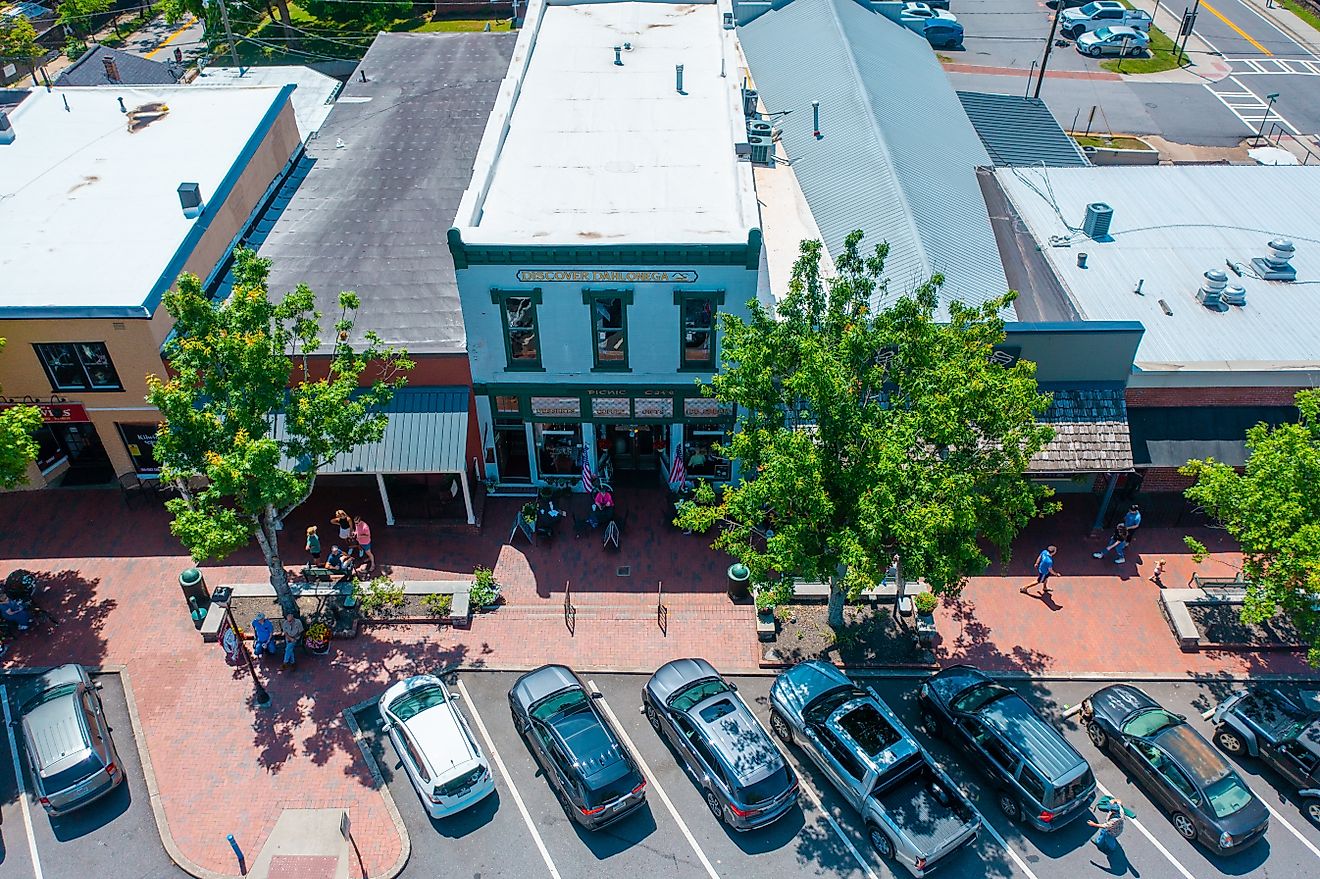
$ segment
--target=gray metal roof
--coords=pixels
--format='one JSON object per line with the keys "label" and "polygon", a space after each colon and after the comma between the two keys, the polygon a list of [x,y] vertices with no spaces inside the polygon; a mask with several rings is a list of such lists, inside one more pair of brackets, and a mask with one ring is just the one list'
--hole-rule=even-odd
{"label": "gray metal roof", "polygon": [[[865,231],[864,251],[885,240],[891,246],[887,267],[891,300],[938,271],[947,276],[942,298],[977,304],[1007,291],[1007,281],[974,169],[992,164],[927,41],[854,0],[795,0],[740,27],[739,34],[761,102],[770,113],[792,111],[771,119],[782,131],[782,142],[830,254],[839,253],[850,230]],[[822,138],[813,137],[811,101],[820,100]]]}
{"label": "gray metal roof", "polygon": [[[464,471],[470,392],[467,387],[449,387],[405,388],[397,392],[385,410],[389,422],[380,442],[359,446],[335,459],[318,471],[322,474],[351,473],[375,474],[434,473],[456,473]],[[277,415],[272,434],[277,440],[283,437],[284,418]]]}
{"label": "gray metal roof", "polygon": [[339,291],[355,290],[362,299],[355,333],[373,329],[388,343],[402,345],[412,353],[462,353],[467,347],[452,260],[445,237],[470,178],[475,155],[499,86],[506,73],[517,35],[508,33],[398,34],[379,34],[307,150],[315,163],[258,252],[274,260],[269,281],[272,292],[283,292],[305,282],[316,292],[321,312],[334,314]]}
{"label": "gray metal roof", "polygon": [[[53,84],[57,86],[157,85],[175,85],[179,79],[168,64],[148,59],[141,56],[96,44],[82,54],[73,64],[61,71]],[[103,58],[113,59],[119,75],[119,80],[112,80],[108,77]],[[179,68],[181,76],[183,68]]]}
{"label": "gray metal roof", "polygon": [[958,91],[957,96],[995,166],[1045,165],[1055,167],[1084,167],[1090,164],[1074,140],[1066,133],[1043,101],[1022,96]]}

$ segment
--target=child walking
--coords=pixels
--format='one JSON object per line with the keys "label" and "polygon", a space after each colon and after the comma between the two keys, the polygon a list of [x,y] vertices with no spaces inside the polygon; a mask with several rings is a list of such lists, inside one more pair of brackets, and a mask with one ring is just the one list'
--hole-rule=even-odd
{"label": "child walking", "polygon": [[314,525],[307,527],[305,548],[309,556],[309,564],[318,566],[321,553],[321,546],[317,526]]}

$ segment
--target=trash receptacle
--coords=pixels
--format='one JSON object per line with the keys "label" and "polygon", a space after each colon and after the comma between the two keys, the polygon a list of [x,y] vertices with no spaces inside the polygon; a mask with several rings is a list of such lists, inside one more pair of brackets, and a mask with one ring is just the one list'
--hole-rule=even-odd
{"label": "trash receptacle", "polygon": [[195,567],[184,570],[179,576],[179,584],[190,612],[195,628],[200,629],[210,603],[210,595],[205,584],[202,573]]}
{"label": "trash receptacle", "polygon": [[727,593],[730,598],[736,600],[750,598],[750,572],[746,564],[736,563],[728,568],[727,575]]}

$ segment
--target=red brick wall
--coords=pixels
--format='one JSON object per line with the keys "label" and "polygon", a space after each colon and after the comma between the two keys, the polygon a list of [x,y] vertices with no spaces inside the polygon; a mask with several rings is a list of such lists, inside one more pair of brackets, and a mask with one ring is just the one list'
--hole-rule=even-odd
{"label": "red brick wall", "polygon": [[1129,387],[1126,391],[1126,402],[1129,407],[1182,407],[1205,406],[1283,406],[1292,405],[1299,387],[1216,387],[1194,388],[1137,388]]}
{"label": "red brick wall", "polygon": [[1175,468],[1154,467],[1143,470],[1144,478],[1141,487],[1142,492],[1182,492],[1193,483],[1192,479],[1181,475]]}

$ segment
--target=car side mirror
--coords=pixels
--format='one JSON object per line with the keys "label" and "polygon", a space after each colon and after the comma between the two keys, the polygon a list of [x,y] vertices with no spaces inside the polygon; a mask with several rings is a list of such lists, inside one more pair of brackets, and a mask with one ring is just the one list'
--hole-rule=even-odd
{"label": "car side mirror", "polygon": [[1186,715],[1182,714],[1173,714],[1179,721],[1186,721],[1187,719]]}
{"label": "car side mirror", "polygon": [[382,727],[382,732],[389,733],[394,727],[393,723],[386,722]]}
{"label": "car side mirror", "polygon": [[601,691],[594,691],[590,694],[592,699],[603,699],[604,695]]}
{"label": "car side mirror", "polygon": [[101,682],[94,682],[93,685],[94,689],[99,690],[103,690],[104,686]]}
{"label": "car side mirror", "polygon": [[728,684],[731,690],[737,692],[739,688],[735,682],[729,681]]}

